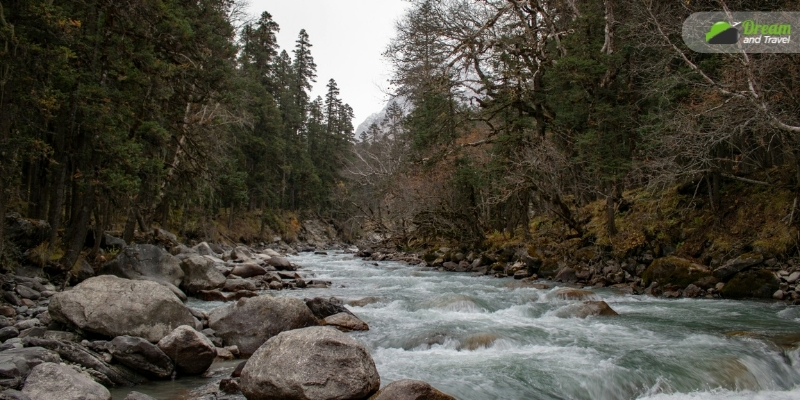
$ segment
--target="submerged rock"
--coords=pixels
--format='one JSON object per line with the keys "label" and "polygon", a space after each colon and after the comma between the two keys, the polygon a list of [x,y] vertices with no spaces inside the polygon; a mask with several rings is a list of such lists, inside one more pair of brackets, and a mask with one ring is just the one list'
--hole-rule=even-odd
{"label": "submerged rock", "polygon": [[426,382],[417,380],[404,379],[391,383],[381,390],[375,395],[369,398],[369,400],[456,400],[455,398],[438,390]]}
{"label": "submerged rock", "polygon": [[604,301],[586,301],[581,304],[574,304],[560,308],[555,313],[555,315],[561,318],[586,318],[590,316],[617,316],[618,314]]}
{"label": "submerged rock", "polygon": [[110,400],[111,396],[109,391],[86,374],[79,372],[69,366],[47,362],[33,368],[24,385],[22,392],[32,399],[39,400]]}
{"label": "submerged rock", "polygon": [[180,325],[195,325],[195,320],[188,308],[167,288],[155,282],[127,280],[108,275],[88,279],[71,290],[59,293],[53,296],[49,305],[49,313],[54,320],[66,324],[73,325],[81,329],[110,337],[129,335],[144,338],[151,342],[157,342]]}
{"label": "submerged rock", "polygon": [[380,379],[373,360],[364,346],[349,336],[329,327],[310,327],[281,333],[267,341],[248,361],[242,372],[240,386],[243,393],[249,400],[291,400],[364,399],[377,392],[380,386]]}
{"label": "submerged rock", "polygon": [[216,336],[222,338],[226,345],[236,345],[244,356],[252,354],[268,339],[284,331],[318,325],[318,321],[308,308],[301,300],[294,298],[275,298],[265,295],[261,296],[241,299],[234,303],[212,310],[209,315],[209,327],[216,331]]}

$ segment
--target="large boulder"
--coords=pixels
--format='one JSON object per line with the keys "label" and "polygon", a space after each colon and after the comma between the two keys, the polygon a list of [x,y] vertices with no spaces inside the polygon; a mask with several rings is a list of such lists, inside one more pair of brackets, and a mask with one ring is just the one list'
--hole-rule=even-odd
{"label": "large boulder", "polygon": [[4,232],[6,239],[20,247],[20,249],[25,250],[35,247],[48,239],[50,231],[50,227],[47,222],[40,220],[34,220],[26,219],[16,212],[12,212],[5,215],[3,223],[4,225]]}
{"label": "large boulder", "polygon": [[283,257],[272,257],[266,261],[268,265],[275,267],[278,271],[293,271],[297,269],[285,258]]}
{"label": "large boulder", "polygon": [[177,287],[181,285],[184,275],[179,259],[173,256],[163,249],[155,245],[144,244],[126,246],[113,260],[105,264],[99,271],[97,275],[114,275],[123,278],[135,280],[144,277],[153,278],[148,280],[162,281],[173,285]]}
{"label": "large boulder", "polygon": [[157,283],[148,281],[134,281],[106,275],[88,279],[71,290],[52,295],[49,307],[49,314],[55,321],[75,326],[80,329],[111,337],[126,335],[141,337],[156,343],[180,325],[195,325],[195,320],[188,308],[169,289]]}
{"label": "large boulder", "polygon": [[185,275],[181,287],[187,294],[195,294],[203,290],[211,290],[220,288],[224,286],[226,282],[226,277],[215,268],[214,262],[202,256],[193,256],[183,260],[180,265]]}
{"label": "large boulder", "polygon": [[111,400],[110,392],[104,387],[95,381],[89,376],[65,365],[47,362],[33,368],[24,385],[22,392],[32,399],[41,400]]}
{"label": "large boulder", "polygon": [[240,386],[243,393],[248,400],[288,400],[365,399],[378,390],[380,385],[380,379],[373,360],[364,346],[349,336],[329,327],[311,327],[281,333],[267,341],[248,361],[242,372]]}
{"label": "large boulder", "polygon": [[307,307],[301,300],[294,298],[276,298],[266,295],[241,299],[234,303],[212,310],[209,315],[209,327],[215,330],[217,337],[222,338],[226,345],[236,345],[244,356],[253,354],[260,346],[270,338],[284,331],[318,325],[318,321]]}
{"label": "large boulder", "polygon": [[390,383],[376,394],[368,400],[456,400],[455,398],[442,392],[425,382],[417,380],[404,379]]}
{"label": "large boulder", "polygon": [[157,346],[142,338],[129,336],[118,336],[111,341],[109,348],[111,354],[117,362],[145,375],[153,378],[160,379],[169,378],[174,371],[174,367],[170,358]]}
{"label": "large boulder", "polygon": [[692,284],[702,287],[706,285],[704,283],[711,275],[711,271],[703,265],[697,264],[685,259],[673,256],[655,259],[642,275],[643,284],[646,288],[653,282],[658,282],[661,286],[670,285],[675,285],[682,288]]}
{"label": "large boulder", "polygon": [[12,349],[0,352],[0,382],[5,386],[16,386],[21,383],[35,366],[47,362],[61,362],[61,358],[57,353],[41,347],[26,347],[28,348]]}
{"label": "large boulder", "polygon": [[158,342],[158,346],[175,364],[176,369],[179,374],[186,375],[199,375],[206,371],[212,364],[216,356],[216,350],[214,345],[206,336],[189,326],[184,325],[177,328]]}
{"label": "large boulder", "polygon": [[721,297],[733,299],[753,298],[772,299],[773,295],[780,287],[780,282],[771,271],[763,270],[747,271],[741,272],[736,275],[720,290]]}
{"label": "large boulder", "polygon": [[753,253],[746,253],[734,259],[731,259],[722,266],[714,270],[713,273],[714,277],[725,283],[738,273],[753,266],[757,265],[763,262],[764,258],[761,254]]}

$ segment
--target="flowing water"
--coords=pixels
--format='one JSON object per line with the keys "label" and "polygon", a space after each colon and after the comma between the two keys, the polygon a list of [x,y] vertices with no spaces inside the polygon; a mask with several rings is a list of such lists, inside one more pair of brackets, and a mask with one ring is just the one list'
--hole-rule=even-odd
{"label": "flowing water", "polygon": [[[370,331],[351,334],[369,347],[384,385],[402,378],[422,379],[461,400],[526,399],[800,399],[800,308],[778,303],[692,299],[670,300],[620,294],[608,289],[593,290],[597,299],[604,300],[621,315],[613,317],[565,318],[580,301],[561,300],[556,295],[560,288],[554,284],[548,289],[518,287],[517,281],[434,271],[397,262],[371,263],[338,252],[329,256],[305,254],[290,259],[304,268],[300,272],[333,282],[332,288],[283,291],[275,295],[300,297],[333,296],[348,300],[369,298],[362,307],[348,306],[353,312],[370,325]],[[190,301],[190,306],[206,310],[222,304]],[[141,390],[165,398],[160,391]]]}

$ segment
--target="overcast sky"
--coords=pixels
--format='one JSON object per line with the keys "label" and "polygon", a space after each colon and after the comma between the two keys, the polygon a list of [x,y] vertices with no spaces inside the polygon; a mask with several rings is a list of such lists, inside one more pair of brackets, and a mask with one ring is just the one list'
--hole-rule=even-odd
{"label": "overcast sky", "polygon": [[317,66],[317,80],[311,97],[324,96],[326,83],[332,78],[338,83],[343,101],[351,105],[355,113],[354,127],[373,113],[380,111],[387,99],[383,91],[388,87],[387,80],[390,76],[389,67],[381,55],[394,34],[395,23],[403,14],[409,3],[402,0],[250,0],[249,13],[256,16],[267,10],[280,26],[278,41],[281,48],[291,53],[300,30],[305,28],[313,46],[311,50]]}

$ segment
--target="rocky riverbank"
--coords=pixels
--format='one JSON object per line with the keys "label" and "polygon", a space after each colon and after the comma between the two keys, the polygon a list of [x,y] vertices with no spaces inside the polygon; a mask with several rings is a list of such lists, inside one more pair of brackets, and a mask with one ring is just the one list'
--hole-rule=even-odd
{"label": "rocky riverbank", "polygon": [[539,251],[529,246],[510,246],[486,252],[470,252],[444,247],[416,253],[397,252],[385,247],[379,247],[362,250],[357,255],[367,260],[380,261],[401,261],[417,265],[422,265],[443,271],[472,273],[478,276],[490,275],[499,278],[511,277],[528,282],[540,279],[596,288],[609,287],[631,294],[644,294],[668,298],[722,298],[735,299],[756,298],[790,302],[796,305],[800,303],[800,260],[779,261],[776,257],[767,259],[764,255],[757,252],[746,253],[708,267],[694,260],[671,255],[658,257],[651,251],[621,259],[596,247],[584,247],[566,255],[558,255],[551,251]]}
{"label": "rocky riverbank", "polygon": [[[329,287],[332,283],[314,278],[284,256],[314,250],[320,245],[335,246],[328,236],[312,229],[306,232],[307,241],[291,247],[280,240],[254,248],[242,245],[228,246],[203,242],[190,247],[178,242],[174,234],[161,230],[154,231],[148,243],[126,245],[122,240],[105,234],[101,248],[109,260],[96,268],[83,260],[67,275],[47,276],[47,269],[23,262],[17,270],[0,275],[2,290],[0,308],[0,399],[62,400],[69,399],[111,399],[108,388],[206,374],[215,360],[245,359],[230,378],[195,392],[191,398],[218,399],[235,397],[253,399],[364,399],[376,394],[381,384],[369,353],[357,341],[342,333],[370,328],[336,299],[272,297],[269,292]],[[43,223],[12,217],[12,239],[23,246],[31,246],[21,260],[30,259],[47,228]],[[439,393],[425,383],[409,382],[387,387],[388,393]],[[188,298],[228,303],[208,312],[185,306]],[[277,362],[293,379],[277,379],[273,375],[280,369],[264,367]],[[305,360],[290,364],[299,370],[291,372],[288,363],[279,363],[279,359]],[[126,399],[147,399],[151,397],[133,391]],[[352,371],[340,371],[340,362],[356,365]]]}

